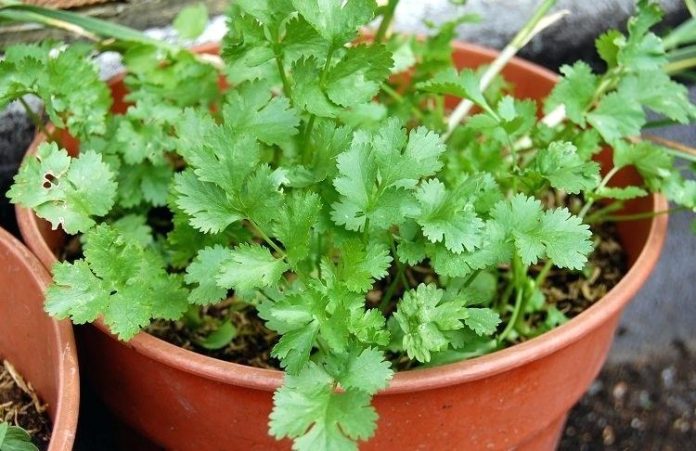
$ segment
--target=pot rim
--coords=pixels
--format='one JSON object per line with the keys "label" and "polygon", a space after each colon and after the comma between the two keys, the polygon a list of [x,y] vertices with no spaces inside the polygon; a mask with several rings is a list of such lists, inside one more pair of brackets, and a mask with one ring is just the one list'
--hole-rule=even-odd
{"label": "pot rim", "polygon": [[[527,341],[484,356],[431,368],[420,368],[396,373],[388,387],[377,394],[385,395],[428,390],[486,378],[512,369],[542,358],[576,341],[598,327],[605,320],[621,311],[633,297],[651,272],[658,260],[666,236],[668,215],[659,215],[652,218],[646,243],[635,262],[620,282],[598,301],[586,310],[563,325]],[[216,359],[184,349],[153,336],[142,332],[128,342],[120,342],[142,355],[168,366],[215,381],[265,391],[274,391],[282,384],[284,372],[278,370],[262,369]],[[28,209],[16,205],[16,212],[21,234],[29,246],[47,266],[57,262],[56,258],[41,235],[36,216]],[[556,82],[559,76],[549,70],[515,56],[508,64],[523,70],[535,77]],[[452,49],[493,60],[499,52],[481,46],[455,41]],[[652,212],[668,209],[668,203],[662,195],[651,194]],[[217,48],[217,43],[209,43],[196,48],[201,53],[213,53]],[[31,154],[45,137],[38,133],[28,150],[27,155]],[[117,341],[102,321],[98,320],[93,325]]]}
{"label": "pot rim", "polygon": [[[66,320],[56,320],[51,318],[53,329],[47,346],[55,346],[56,356],[60,356],[57,363],[58,387],[58,397],[52,424],[52,430],[48,450],[55,451],[72,449],[77,428],[80,398],[79,369],[74,338],[71,323]],[[44,293],[51,281],[51,277],[46,269],[37,258],[17,239],[4,229],[0,227],[0,247],[4,247],[29,274]]]}

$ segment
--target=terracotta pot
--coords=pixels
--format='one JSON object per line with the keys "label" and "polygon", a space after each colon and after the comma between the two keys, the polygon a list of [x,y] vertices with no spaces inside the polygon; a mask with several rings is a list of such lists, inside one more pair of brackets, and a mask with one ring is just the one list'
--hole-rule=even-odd
{"label": "terracotta pot", "polygon": [[[663,215],[653,219],[620,224],[619,231],[632,266],[625,278],[599,302],[561,327],[527,342],[483,357],[435,368],[408,371],[396,375],[388,388],[375,397],[374,404],[380,416],[377,434],[362,449],[517,449],[537,450],[552,449],[557,443],[568,411],[582,395],[601,368],[611,343],[621,312],[647,278],[656,263],[665,237],[667,218]],[[115,340],[100,323],[86,329],[80,344],[86,354],[82,364],[88,366],[87,374],[112,410],[128,424],[162,446],[177,450],[249,450],[289,449],[290,442],[276,442],[267,435],[268,416],[272,407],[272,393],[282,382],[282,372],[247,367],[210,358],[187,351],[142,332],[127,344]],[[516,87],[516,96],[538,98],[547,94],[557,80],[554,74],[533,64],[515,58],[503,73]],[[49,268],[61,243],[61,237],[29,211],[17,208],[19,225],[26,242]],[[488,63],[496,56],[496,52],[471,45],[458,44],[455,53],[457,65],[472,67]],[[626,214],[666,209],[663,197],[651,196],[629,203]],[[618,185],[637,180],[639,176],[633,170],[622,170],[616,178]],[[115,80],[115,92],[122,93],[122,86]],[[40,136],[29,151],[37,146]]]}
{"label": "terracotta pot", "polygon": [[68,451],[72,449],[77,423],[79,407],[79,375],[75,345],[70,322],[51,319],[43,310],[44,290],[50,282],[50,275],[37,259],[16,239],[0,227],[0,286],[2,290],[0,297],[0,357],[12,363],[19,372],[36,390],[41,399],[48,404],[48,412],[53,422],[53,427],[49,451]]}

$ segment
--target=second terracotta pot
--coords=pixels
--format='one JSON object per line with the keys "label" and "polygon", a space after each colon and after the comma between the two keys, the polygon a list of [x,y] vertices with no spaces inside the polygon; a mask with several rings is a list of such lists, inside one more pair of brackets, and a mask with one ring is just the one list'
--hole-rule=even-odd
{"label": "second terracotta pot", "polygon": [[36,390],[42,401],[46,403],[53,425],[49,451],[70,451],[75,437],[79,407],[79,375],[75,345],[71,325],[65,321],[55,321],[43,311],[44,291],[50,282],[50,276],[41,263],[17,240],[0,227],[0,358],[8,360]]}
{"label": "second terracotta pot", "polygon": [[[666,233],[666,216],[619,225],[619,232],[632,267],[620,283],[592,307],[557,329],[524,343],[483,357],[435,368],[398,373],[387,389],[375,396],[374,403],[380,417],[376,436],[360,449],[389,450],[489,450],[504,449],[551,450],[557,443],[568,411],[582,395],[601,368],[611,343],[621,312],[647,278],[657,261]],[[282,382],[282,372],[252,368],[210,358],[184,350],[145,333],[140,334],[128,343],[118,342],[101,324],[84,329],[80,343],[88,376],[108,406],[126,423],[156,443],[173,450],[248,450],[290,449],[289,441],[275,442],[267,433],[273,392]],[[532,64],[514,58],[503,73],[514,86],[516,97],[543,98],[556,82],[556,75]],[[21,232],[30,247],[49,268],[56,260],[55,256],[64,239],[26,209],[17,208]],[[475,67],[492,61],[498,53],[475,46],[460,44],[455,47],[455,59],[459,67]],[[629,203],[626,214],[666,209],[664,198],[652,196]],[[623,170],[615,178],[619,186],[639,179],[635,171]],[[116,97],[123,95],[123,87],[117,79],[113,86]]]}

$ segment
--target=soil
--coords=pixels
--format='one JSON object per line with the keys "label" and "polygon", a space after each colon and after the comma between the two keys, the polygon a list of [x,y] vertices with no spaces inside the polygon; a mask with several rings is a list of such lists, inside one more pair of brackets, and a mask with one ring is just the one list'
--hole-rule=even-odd
{"label": "soil", "polygon": [[52,424],[46,410],[46,405],[42,403],[30,383],[26,383],[22,377],[9,362],[3,361],[0,371],[0,421],[8,422],[11,426],[19,426],[29,433],[34,444],[41,450],[47,450],[50,441]]}
{"label": "soil", "polygon": [[588,451],[601,449],[608,451],[638,450],[651,451],[672,451],[693,450],[696,445],[696,360],[694,355],[681,344],[675,343],[676,357],[667,357],[646,363],[634,363],[609,367],[603,371],[582,400],[571,412],[559,448],[563,451]]}
{"label": "soil", "polygon": [[[215,306],[204,308],[201,317],[215,318],[215,321],[197,328],[187,327],[183,321],[176,321],[156,320],[147,328],[148,332],[164,340],[188,350],[219,359],[260,368],[280,369],[280,363],[270,355],[272,348],[277,341],[277,334],[266,328],[264,322],[256,313],[256,309],[250,306],[236,310],[234,306],[240,304],[232,298]],[[207,335],[215,329],[215,323],[229,318],[237,330],[237,335],[228,345],[220,349],[214,350],[207,349],[199,344]]]}

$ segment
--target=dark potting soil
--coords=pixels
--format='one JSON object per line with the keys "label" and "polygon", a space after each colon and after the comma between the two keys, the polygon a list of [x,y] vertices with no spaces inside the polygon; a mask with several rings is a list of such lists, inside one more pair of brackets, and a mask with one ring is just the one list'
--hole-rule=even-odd
{"label": "dark potting soil", "polygon": [[571,412],[559,447],[560,451],[591,451],[596,450],[617,451],[630,450],[653,451],[683,451],[696,449],[696,355],[677,342],[675,356],[669,356],[646,363],[632,363],[607,367],[593,384],[588,392]]}
{"label": "dark potting soil", "polygon": [[[188,350],[227,361],[263,368],[279,368],[279,362],[271,356],[271,350],[277,341],[278,335],[268,329],[253,307],[235,308],[237,302],[232,298],[218,305],[203,309],[202,317],[212,319],[208,325],[194,329],[187,327],[183,321],[156,320],[147,330],[151,334]],[[547,302],[552,303],[569,318],[576,316],[597,301],[619,282],[627,270],[626,256],[619,242],[616,228],[613,224],[607,223],[592,229],[596,241],[595,251],[589,257],[589,270],[572,272],[558,269],[551,270],[542,288]],[[237,336],[229,345],[217,350],[207,349],[199,344],[217,325],[228,318],[237,329]],[[436,280],[434,273],[426,264],[408,269],[406,275],[411,286]],[[372,307],[378,306],[396,268],[392,268],[389,275],[368,293],[366,302]],[[407,359],[393,358],[393,362],[398,370],[409,369],[413,364]],[[543,313],[529,319],[532,325],[542,323],[545,319]],[[396,290],[393,300],[398,300],[403,292],[402,286]],[[530,270],[532,274],[541,270],[540,266]],[[396,304],[392,300],[392,311]]]}
{"label": "dark potting soil", "polygon": [[52,425],[51,421],[46,410],[46,405],[42,403],[30,383],[25,382],[22,377],[9,362],[3,361],[0,367],[0,421],[8,423],[13,426],[21,427],[29,433],[34,444],[41,450],[47,450],[50,441]]}

